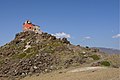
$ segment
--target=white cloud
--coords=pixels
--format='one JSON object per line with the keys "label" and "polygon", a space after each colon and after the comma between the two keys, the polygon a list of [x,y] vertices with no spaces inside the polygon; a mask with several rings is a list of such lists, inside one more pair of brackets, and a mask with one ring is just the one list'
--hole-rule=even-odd
{"label": "white cloud", "polygon": [[70,34],[68,34],[64,32],[61,32],[57,33],[51,35],[58,37],[56,38],[65,38],[63,37],[67,38],[71,38]]}
{"label": "white cloud", "polygon": [[83,38],[85,39],[91,39],[91,37],[90,36],[86,36],[86,37]]}
{"label": "white cloud", "polygon": [[113,38],[120,38],[120,34],[118,34],[113,36],[111,37]]}

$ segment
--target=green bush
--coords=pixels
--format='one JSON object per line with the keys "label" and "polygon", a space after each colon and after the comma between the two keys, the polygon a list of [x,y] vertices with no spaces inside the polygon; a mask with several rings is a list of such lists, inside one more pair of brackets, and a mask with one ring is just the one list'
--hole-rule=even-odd
{"label": "green bush", "polygon": [[26,55],[26,53],[19,53],[21,54],[16,54],[12,56],[12,59],[21,59],[25,57]]}
{"label": "green bush", "polygon": [[95,55],[89,56],[93,58],[93,60],[99,60],[100,59],[98,55],[94,54]]}
{"label": "green bush", "polygon": [[0,60],[0,64],[1,64],[5,61],[2,60]]}
{"label": "green bush", "polygon": [[29,58],[35,55],[34,53],[30,53],[32,54],[28,54],[24,57],[26,58]]}
{"label": "green bush", "polygon": [[102,65],[106,66],[110,66],[110,62],[106,61],[102,61],[101,64]]}
{"label": "green bush", "polygon": [[25,57],[26,55],[26,53],[21,53],[23,54],[20,54],[16,57],[20,59],[21,59]]}

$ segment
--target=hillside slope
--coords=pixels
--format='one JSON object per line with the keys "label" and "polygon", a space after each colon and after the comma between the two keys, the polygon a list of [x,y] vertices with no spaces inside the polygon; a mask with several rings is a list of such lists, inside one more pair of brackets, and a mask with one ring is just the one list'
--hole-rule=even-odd
{"label": "hillside slope", "polygon": [[[72,66],[81,66],[85,65],[90,64],[89,66],[111,66],[112,68],[113,64],[105,57],[108,57],[108,54],[105,54],[101,52],[100,53],[98,49],[87,48],[79,46],[72,45],[66,38],[61,39],[57,39],[56,37],[51,35],[47,33],[38,34],[34,32],[30,31],[26,31],[28,32],[23,32],[16,34],[15,39],[5,45],[0,47],[0,79],[6,80],[9,79],[13,79],[22,78],[28,75],[32,75],[36,73],[47,73],[56,70],[61,69],[68,68]],[[119,64],[117,64],[117,67],[119,67]],[[116,66],[115,64],[114,66]]]}

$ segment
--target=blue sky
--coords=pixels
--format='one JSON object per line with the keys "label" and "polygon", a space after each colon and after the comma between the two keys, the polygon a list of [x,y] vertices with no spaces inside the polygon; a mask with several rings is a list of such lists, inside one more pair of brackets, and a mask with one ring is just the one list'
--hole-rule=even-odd
{"label": "blue sky", "polygon": [[14,39],[16,33],[21,32],[22,30],[22,26],[23,22],[27,19],[30,19],[33,23],[38,25],[42,27],[41,28],[43,32],[47,32],[55,35],[58,34],[64,33],[64,35],[62,36],[69,35],[68,39],[74,44],[78,44],[83,46],[100,47],[114,48],[118,49],[119,47],[119,40],[120,36],[119,29],[120,31],[119,24],[119,7],[120,9],[119,2],[120,4],[119,0],[0,0],[0,45],[4,45],[4,44],[9,42]]}

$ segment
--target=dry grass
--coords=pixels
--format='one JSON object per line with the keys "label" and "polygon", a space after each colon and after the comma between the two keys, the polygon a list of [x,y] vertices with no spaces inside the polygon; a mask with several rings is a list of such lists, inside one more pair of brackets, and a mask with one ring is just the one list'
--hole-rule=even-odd
{"label": "dry grass", "polygon": [[86,71],[73,73],[68,72],[69,70],[73,70],[71,69],[63,70],[59,70],[54,72],[45,74],[41,74],[38,76],[34,75],[30,77],[31,76],[29,76],[25,78],[20,80],[120,80],[119,75],[119,73],[120,69],[118,68],[107,68],[105,69],[92,70],[88,71],[90,70]]}
{"label": "dry grass", "polygon": [[106,60],[111,62],[112,64],[113,65],[117,67],[120,67],[120,54],[111,54],[113,55],[109,55],[109,56]]}

